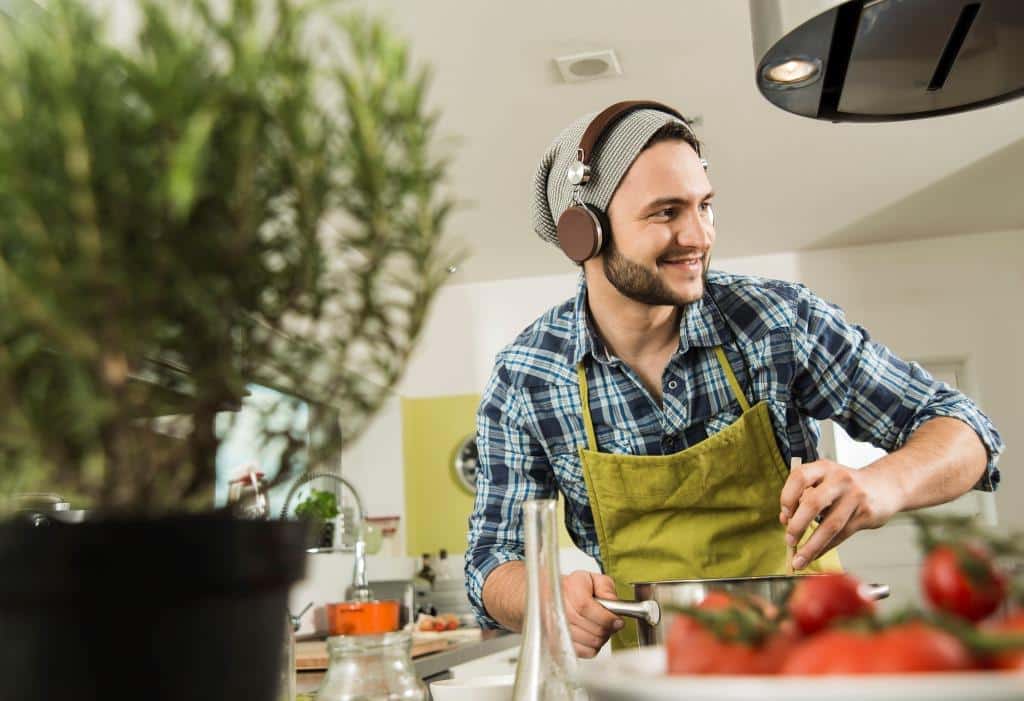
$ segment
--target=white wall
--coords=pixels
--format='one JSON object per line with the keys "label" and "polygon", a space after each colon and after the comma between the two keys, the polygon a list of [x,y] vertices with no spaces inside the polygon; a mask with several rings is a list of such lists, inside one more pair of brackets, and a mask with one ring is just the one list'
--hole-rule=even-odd
{"label": "white wall", "polygon": [[399,389],[401,396],[421,397],[482,392],[490,375],[495,355],[543,312],[575,294],[577,273],[569,272],[563,275],[535,277],[482,283],[455,285],[444,288],[438,296],[423,335]]}
{"label": "white wall", "polygon": [[[1024,394],[1024,372],[1020,367],[1024,346],[1021,304],[1024,299],[1024,231],[1019,231],[852,248],[717,260],[714,268],[802,282],[820,295],[842,306],[850,319],[865,326],[875,338],[906,358],[922,360],[965,359],[971,392],[995,422],[1009,446],[1001,463],[1005,480],[997,498],[1001,524],[1024,529],[1024,484],[1014,469],[1019,441],[1024,439],[1024,411],[1019,403]],[[417,397],[482,392],[496,353],[542,312],[575,293],[576,273],[562,275],[450,286],[439,295],[423,337],[399,390],[402,396]],[[400,414],[394,409],[378,417],[372,429],[346,459],[346,470],[382,508],[401,503]]]}

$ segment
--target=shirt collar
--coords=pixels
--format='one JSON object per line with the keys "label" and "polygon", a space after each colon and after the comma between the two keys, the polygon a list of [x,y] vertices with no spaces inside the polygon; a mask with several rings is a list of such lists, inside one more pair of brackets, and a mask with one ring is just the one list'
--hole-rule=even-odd
{"label": "shirt collar", "polygon": [[587,303],[587,291],[585,275],[581,269],[578,279],[576,295],[574,301],[575,341],[571,360],[574,367],[579,364],[589,353],[602,362],[608,359],[607,352],[599,336],[593,328],[590,319]]}
{"label": "shirt collar", "polygon": [[[725,322],[717,306],[711,298],[707,283],[703,298],[685,307],[680,319],[680,343],[679,352],[684,353],[692,347],[713,347],[722,345],[725,334]],[[575,337],[572,349],[571,360],[574,367],[589,354],[603,364],[611,361],[610,355],[591,322],[587,304],[587,290],[585,277],[582,270],[579,276],[574,304]]]}
{"label": "shirt collar", "polygon": [[685,307],[680,319],[680,353],[685,353],[690,347],[714,347],[723,345],[725,334],[725,322],[717,306],[711,296],[709,286],[706,282],[704,296],[696,302]]}

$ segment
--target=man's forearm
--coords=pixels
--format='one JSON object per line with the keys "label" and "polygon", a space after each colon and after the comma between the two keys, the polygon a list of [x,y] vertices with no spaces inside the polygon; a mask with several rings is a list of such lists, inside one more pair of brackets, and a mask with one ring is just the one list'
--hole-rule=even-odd
{"label": "man's forearm", "polygon": [[515,632],[520,632],[525,612],[527,583],[525,563],[519,561],[509,561],[495,568],[486,578],[482,594],[483,602],[488,614],[506,628]]}
{"label": "man's forearm", "polygon": [[901,448],[880,459],[865,469],[887,475],[898,492],[901,511],[916,509],[947,502],[965,493],[975,485],[984,473],[988,459],[985,447],[973,429],[962,421],[947,417],[936,417],[922,424]]}

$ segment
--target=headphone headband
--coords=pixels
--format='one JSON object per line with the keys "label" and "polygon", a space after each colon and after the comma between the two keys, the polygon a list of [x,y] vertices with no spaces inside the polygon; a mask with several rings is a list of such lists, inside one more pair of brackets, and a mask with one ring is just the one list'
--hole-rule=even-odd
{"label": "headphone headband", "polygon": [[567,178],[572,185],[582,185],[590,180],[590,164],[596,144],[607,130],[628,114],[638,109],[652,109],[664,112],[676,117],[686,125],[686,120],[678,111],[662,103],[654,101],[633,100],[618,102],[608,107],[598,114],[589,124],[581,138],[577,152],[577,161],[568,167]]}

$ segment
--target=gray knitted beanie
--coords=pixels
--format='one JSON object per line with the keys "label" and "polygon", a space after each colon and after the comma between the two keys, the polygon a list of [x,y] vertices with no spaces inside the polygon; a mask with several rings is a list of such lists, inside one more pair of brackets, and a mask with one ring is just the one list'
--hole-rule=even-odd
{"label": "gray knitted beanie", "polygon": [[[585,202],[606,211],[612,197],[622,179],[651,137],[665,124],[675,122],[689,126],[669,113],[651,109],[640,109],[626,115],[601,137],[595,146],[591,162],[592,175],[590,181],[580,187],[580,198]],[[577,150],[584,131],[598,112],[581,117],[559,135],[547,150],[534,176],[534,189],[531,201],[533,230],[544,240],[558,246],[556,221],[571,204],[574,186],[567,181],[566,173],[569,166],[577,160]]]}

